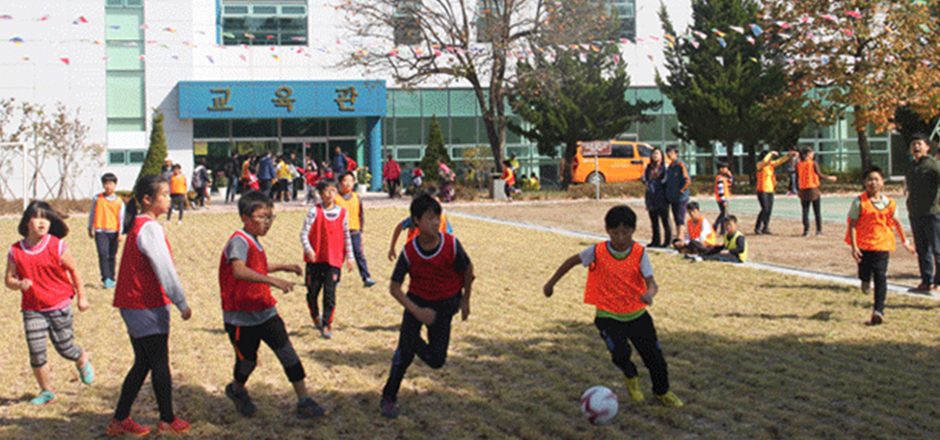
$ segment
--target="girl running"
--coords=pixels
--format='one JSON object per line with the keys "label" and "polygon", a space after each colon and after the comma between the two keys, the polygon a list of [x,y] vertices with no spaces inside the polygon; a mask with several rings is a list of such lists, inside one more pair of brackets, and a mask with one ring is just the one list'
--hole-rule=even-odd
{"label": "girl running", "polygon": [[87,353],[74,344],[72,298],[77,297],[79,311],[85,311],[89,307],[75,262],[62,238],[68,234],[69,228],[47,202],[35,201],[29,204],[19,224],[18,232],[25,238],[12,245],[9,255],[5,281],[7,288],[22,291],[21,307],[32,369],[41,390],[38,396],[30,401],[36,405],[42,405],[56,401],[56,396],[51,386],[46,354],[46,334],[48,334],[57,352],[63,357],[74,362],[79,371],[82,383],[89,385],[93,382],[93,370]]}
{"label": "girl running", "polygon": [[[131,434],[138,436],[146,435],[152,429],[137,424],[129,416],[132,404],[149,372],[160,414],[158,433],[182,433],[188,431],[191,424],[174,416],[172,404],[171,379],[168,357],[168,342],[171,302],[180,310],[182,319],[188,320],[192,315],[176,271],[169,243],[160,224],[155,219],[169,210],[170,190],[168,182],[160,176],[145,176],[140,179],[135,188],[135,198],[128,203],[126,218],[133,222],[128,233],[117,282],[113,305],[119,309],[128,331],[135,356],[134,363],[124,380],[114,417],[107,429],[109,435]],[[137,212],[138,203],[142,212]]]}

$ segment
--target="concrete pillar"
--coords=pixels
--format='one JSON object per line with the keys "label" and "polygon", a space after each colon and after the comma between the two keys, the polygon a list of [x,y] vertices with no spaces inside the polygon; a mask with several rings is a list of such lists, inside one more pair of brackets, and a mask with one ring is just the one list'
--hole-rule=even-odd
{"label": "concrete pillar", "polygon": [[370,185],[370,190],[376,192],[381,192],[382,188],[382,167],[383,163],[382,152],[382,140],[381,117],[366,117],[366,135],[369,163],[369,167],[372,175],[372,179]]}

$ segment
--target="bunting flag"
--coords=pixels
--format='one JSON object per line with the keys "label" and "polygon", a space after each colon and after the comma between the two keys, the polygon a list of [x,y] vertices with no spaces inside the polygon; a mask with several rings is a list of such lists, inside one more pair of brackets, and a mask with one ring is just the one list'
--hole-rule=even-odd
{"label": "bunting flag", "polygon": [[755,45],[756,44],[756,40],[753,37],[749,36],[745,36],[746,41],[748,41],[751,45]]}
{"label": "bunting flag", "polygon": [[22,45],[22,44],[24,40],[22,38],[18,37],[13,37],[8,41],[10,41],[17,45]]}
{"label": "bunting flag", "polygon": [[167,27],[163,29],[163,31],[171,33],[177,33],[177,30],[174,28],[171,27]]}
{"label": "bunting flag", "polygon": [[727,47],[727,43],[726,42],[722,37],[718,37],[718,39],[717,39],[719,43],[722,47],[722,48],[726,48]]}
{"label": "bunting flag", "polygon": [[72,23],[76,25],[81,24],[88,23],[88,20],[83,16],[81,16],[72,22]]}
{"label": "bunting flag", "polygon": [[740,34],[744,34],[745,31],[743,27],[735,26],[729,26],[731,25],[727,26],[732,30],[733,30]]}
{"label": "bunting flag", "polygon": [[842,28],[841,31],[842,32],[847,36],[849,37],[853,37],[854,36],[854,32],[852,30],[844,28]]}
{"label": "bunting flag", "polygon": [[859,11],[855,10],[853,11],[846,11],[845,14],[846,15],[853,18],[858,19],[862,18],[861,17],[861,13]]}
{"label": "bunting flag", "polygon": [[60,61],[67,65],[70,65],[70,61],[69,58],[60,58]]}
{"label": "bunting flag", "polygon": [[750,24],[749,26],[751,31],[754,35],[755,37],[759,37],[763,32],[763,31],[758,25],[754,24]]}

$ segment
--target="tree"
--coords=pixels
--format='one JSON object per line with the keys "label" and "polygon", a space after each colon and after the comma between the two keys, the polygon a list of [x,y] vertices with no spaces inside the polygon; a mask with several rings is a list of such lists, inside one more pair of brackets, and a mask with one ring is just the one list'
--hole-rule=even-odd
{"label": "tree", "polygon": [[436,116],[433,116],[429,127],[428,140],[428,145],[425,150],[424,155],[419,166],[424,173],[426,179],[435,180],[438,173],[438,158],[443,158],[448,167],[453,168],[453,164],[445,147],[441,126]]}
{"label": "tree", "polygon": [[[17,121],[18,109],[15,100],[11,99],[0,99],[0,142],[7,143],[11,143],[24,142],[24,134],[29,130],[25,125],[25,120],[21,118]],[[0,148],[0,198],[3,198],[6,193],[9,192],[10,198],[14,199],[19,196],[13,192],[8,179],[12,172],[14,162],[23,152],[22,146],[18,145],[2,145]]]}
{"label": "tree", "polygon": [[510,60],[545,50],[537,44],[546,41],[576,43],[593,41],[609,22],[607,1],[584,0],[349,0],[338,6],[348,13],[351,30],[360,39],[364,40],[357,50],[347,55],[341,65],[346,67],[357,66],[364,68],[367,74],[374,70],[389,74],[395,81],[406,87],[414,87],[435,78],[444,83],[466,81],[472,87],[481,112],[494,162],[498,169],[504,156],[506,134],[509,118],[506,113],[506,95],[516,77]]}
{"label": "tree", "polygon": [[940,88],[940,74],[935,67],[940,61],[940,38],[933,30],[937,21],[937,1],[887,2],[880,0],[848,0],[823,2],[814,0],[764,0],[767,20],[765,26],[775,26],[784,37],[775,43],[788,55],[788,70],[797,79],[793,88],[807,92],[813,90],[812,107],[816,108],[818,121],[831,123],[841,118],[851,108],[854,118],[853,125],[857,135],[862,169],[869,167],[872,163],[867,131],[871,124],[877,133],[893,128],[895,111],[900,106],[905,106],[926,120],[940,114]]}
{"label": "tree", "polygon": [[[579,141],[603,139],[613,139],[636,121],[648,122],[652,118],[642,116],[645,110],[658,109],[661,103],[640,101],[633,105],[625,97],[630,81],[626,71],[626,64],[620,61],[620,52],[617,44],[606,44],[596,49],[557,51],[552,60],[537,57],[535,62],[520,62],[518,66],[519,75],[522,79],[509,93],[508,100],[514,112],[531,125],[529,129],[510,123],[510,129],[536,142],[540,154],[555,157],[558,145],[564,145],[563,156],[566,164],[570,164],[576,153]],[[562,186],[567,187],[571,180],[571,168],[565,165],[562,178]]]}
{"label": "tree", "polygon": [[764,103],[786,90],[787,79],[782,67],[768,52],[760,31],[750,26],[757,21],[760,8],[758,2],[751,0],[692,0],[693,25],[683,36],[674,29],[664,5],[660,9],[659,15],[669,46],[665,51],[667,74],[664,79],[657,71],[656,81],[660,89],[674,104],[681,127],[673,131],[680,139],[695,144],[700,150],[712,150],[714,142],[720,142],[726,149],[727,161],[734,171],[735,163],[733,154],[735,143],[741,143],[751,158],[750,163],[755,163],[755,148],[761,142],[780,143],[778,139],[770,138],[771,134],[786,135],[788,131],[767,131],[766,127],[768,114],[764,109]]}
{"label": "tree", "polygon": [[80,110],[76,110],[74,118],[63,103],[58,103],[55,111],[47,122],[43,124],[43,136],[45,140],[46,153],[56,164],[58,175],[58,179],[50,189],[50,193],[55,189],[57,199],[75,198],[74,186],[76,177],[82,174],[91,159],[100,167],[104,149],[100,144],[87,144],[87,135],[91,128],[82,123],[79,118]]}
{"label": "tree", "polygon": [[163,125],[164,117],[163,113],[159,111],[155,111],[152,121],[152,128],[149,147],[140,171],[137,178],[137,182],[144,176],[161,174],[162,168],[164,166],[167,155],[167,145]]}

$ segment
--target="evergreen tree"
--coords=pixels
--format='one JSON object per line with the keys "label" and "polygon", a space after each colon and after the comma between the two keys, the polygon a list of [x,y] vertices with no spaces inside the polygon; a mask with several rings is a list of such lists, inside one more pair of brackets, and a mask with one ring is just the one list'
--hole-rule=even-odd
{"label": "evergreen tree", "polygon": [[760,6],[755,0],[692,0],[693,23],[686,36],[680,34],[674,29],[663,4],[659,14],[665,34],[670,43],[665,52],[668,75],[664,78],[657,73],[657,84],[674,105],[681,126],[674,133],[684,141],[694,143],[700,151],[712,151],[715,142],[719,142],[726,147],[727,161],[734,167],[733,152],[735,143],[741,143],[750,157],[750,167],[755,163],[755,147],[763,141],[779,145],[780,139],[769,139],[773,135],[792,136],[792,130],[767,130],[767,113],[764,109],[764,102],[784,92],[788,79],[780,65],[766,47],[765,40],[750,25],[758,21]]}
{"label": "evergreen tree", "polygon": [[149,147],[143,164],[137,178],[138,182],[143,176],[154,175],[159,175],[165,162],[167,155],[167,145],[163,126],[164,116],[162,112],[156,111],[153,117],[153,121]]}
{"label": "evergreen tree", "polygon": [[449,156],[445,146],[441,126],[436,116],[433,116],[429,127],[428,140],[428,144],[425,150],[424,156],[421,161],[419,166],[425,174],[425,180],[430,180],[434,181],[438,180],[438,158],[443,157],[445,163],[453,170],[453,163]]}
{"label": "evergreen tree", "polygon": [[[631,102],[624,98],[630,82],[625,63],[620,62],[620,52],[617,44],[607,44],[596,50],[557,51],[553,60],[541,58],[532,63],[520,62],[518,66],[519,76],[525,79],[509,92],[509,101],[514,112],[531,125],[529,129],[510,123],[510,129],[536,142],[540,154],[555,156],[559,145],[564,145],[563,156],[566,164],[570,164],[576,153],[579,141],[614,139],[636,121],[648,122],[651,118],[643,116],[643,111],[660,108],[661,102]],[[565,188],[571,180],[571,168],[566,165],[563,171],[562,184]]]}

